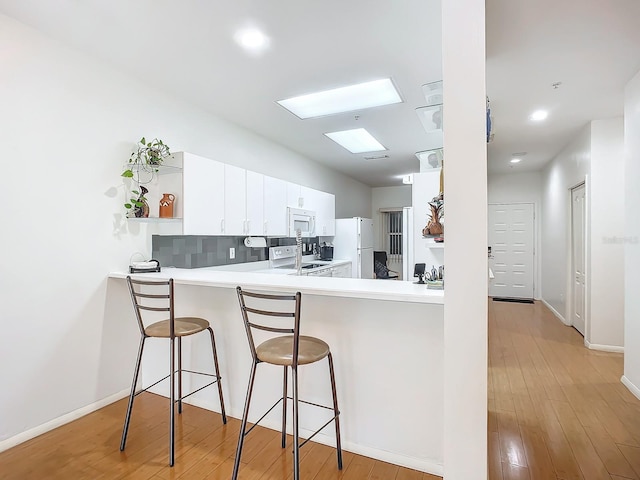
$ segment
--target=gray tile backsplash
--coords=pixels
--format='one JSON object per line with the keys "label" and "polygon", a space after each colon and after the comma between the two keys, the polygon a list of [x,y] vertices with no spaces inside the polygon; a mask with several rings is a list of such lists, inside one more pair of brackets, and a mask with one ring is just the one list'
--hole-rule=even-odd
{"label": "gray tile backsplash", "polygon": [[[295,238],[267,238],[267,248],[249,248],[244,245],[245,236],[196,236],[168,235],[152,235],[152,258],[157,259],[162,267],[195,268],[261,261],[268,259],[268,247],[283,245],[295,245]],[[303,240],[308,245],[318,242],[318,237]],[[229,259],[229,248],[235,248],[235,259]],[[309,247],[306,251],[312,251]]]}

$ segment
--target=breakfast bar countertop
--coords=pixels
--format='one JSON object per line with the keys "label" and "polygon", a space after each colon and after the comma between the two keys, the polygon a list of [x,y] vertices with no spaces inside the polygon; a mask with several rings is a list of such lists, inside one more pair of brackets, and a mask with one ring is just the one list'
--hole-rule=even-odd
{"label": "breakfast bar countertop", "polygon": [[[295,290],[305,294],[415,303],[444,304],[444,290],[428,290],[426,285],[420,285],[407,281],[324,277],[312,277],[292,275],[264,275],[263,273],[219,270],[219,267],[188,269],[167,267],[156,273],[132,274],[133,278],[162,279],[174,278],[175,284],[209,286],[227,288],[234,288],[239,285],[244,288],[278,292]],[[115,278],[126,278],[127,272],[111,272],[108,277]]]}

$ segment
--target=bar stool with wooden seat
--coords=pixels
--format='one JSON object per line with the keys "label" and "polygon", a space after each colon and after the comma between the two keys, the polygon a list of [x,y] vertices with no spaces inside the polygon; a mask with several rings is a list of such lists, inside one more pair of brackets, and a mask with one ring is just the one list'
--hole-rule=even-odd
{"label": "bar stool with wooden seat", "polygon": [[[300,480],[300,448],[314,436],[333,421],[335,425],[337,461],[338,469],[342,470],[342,457],[339,418],[333,360],[328,344],[318,338],[300,335],[301,292],[291,295],[277,295],[244,291],[241,287],[237,287],[238,297],[253,360],[240,431],[232,479],[236,480],[238,476],[244,439],[255,426],[282,401],[282,448],[286,448],[286,431],[287,399],[293,400],[293,460],[294,480]],[[284,371],[283,384],[283,395],[248,431],[246,427],[257,367],[260,363],[282,366]],[[298,366],[317,362],[325,358],[328,359],[329,370],[333,401],[333,407],[328,407],[298,400]],[[300,402],[332,410],[334,416],[302,443],[299,442],[298,406]],[[256,317],[277,317],[294,319],[292,328],[268,325],[250,320]],[[255,346],[252,329],[283,334],[269,339]],[[292,397],[287,397],[287,388],[288,368],[291,368],[292,388]],[[292,308],[288,309],[281,307],[288,301]],[[277,306],[276,310],[265,309]],[[247,301],[251,302],[251,306],[247,306]]]}
{"label": "bar stool with wooden seat", "polygon": [[[173,278],[166,281],[134,280],[127,275],[127,281],[133,305],[141,336],[130,395],[121,439],[120,450],[124,451],[134,400],[136,396],[168,378],[170,379],[170,424],[169,447],[169,465],[173,467],[175,459],[175,404],[178,404],[178,413],[182,413],[182,401],[189,396],[215,383],[217,385],[223,423],[227,423],[217,357],[214,333],[207,320],[197,317],[175,317]],[[170,373],[146,388],[136,391],[144,346],[147,338],[158,338],[169,339],[170,347]],[[182,337],[194,335],[206,330],[210,335],[213,358],[214,374],[182,369]],[[182,396],[182,372],[213,377],[212,381],[186,395]],[[144,325],[142,310],[153,312],[168,312],[169,318]],[[175,398],[175,385],[176,373],[178,394]],[[176,342],[177,344],[177,370],[176,365]]]}

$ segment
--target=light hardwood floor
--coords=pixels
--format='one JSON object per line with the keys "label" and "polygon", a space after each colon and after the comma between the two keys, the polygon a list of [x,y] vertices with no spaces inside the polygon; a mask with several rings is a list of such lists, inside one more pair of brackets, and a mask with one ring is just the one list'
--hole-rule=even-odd
{"label": "light hardwood floor", "polygon": [[[533,480],[578,479],[609,480],[640,479],[640,403],[619,381],[622,371],[622,355],[587,350],[580,335],[573,328],[564,326],[541,304],[516,304],[489,301],[489,398],[488,427],[490,480],[528,479]],[[226,480],[230,478],[240,422],[232,418],[223,428],[219,415],[188,405],[177,421],[176,466],[167,467],[168,420],[166,399],[145,393],[137,400],[126,451],[120,454],[118,448],[126,402],[121,401],[0,454],[0,480],[45,479],[152,479],[201,479]],[[331,448],[314,443],[302,448],[301,474],[303,479],[390,480],[435,480],[440,478],[345,452],[343,472],[336,470],[335,451]],[[280,480],[291,477],[291,449],[280,449],[278,432],[258,427],[248,439],[243,456],[242,479]]]}
{"label": "light hardwood floor", "polygon": [[[82,418],[4,452],[0,454],[0,480],[106,480],[119,479],[142,480],[198,479],[227,480],[231,477],[240,422],[230,417],[227,425],[223,427],[220,415],[186,404],[182,415],[176,415],[176,462],[173,468],[168,467],[168,403],[166,398],[147,393],[139,396],[135,404],[125,453],[118,450],[126,406],[126,400],[119,401]],[[328,480],[332,479],[355,480],[439,480],[441,478],[343,451],[343,471],[337,470],[335,449],[311,441],[301,449],[301,478],[308,480]],[[280,433],[258,426],[247,438],[243,452],[242,465],[239,478],[243,480],[282,480],[292,478],[291,436],[286,449],[280,447]]]}
{"label": "light hardwood floor", "polygon": [[622,355],[587,350],[583,344],[583,338],[574,328],[565,326],[541,303],[525,304],[494,302],[489,300],[489,471],[491,480],[526,479],[536,480],[577,479],[607,480],[640,479],[640,402],[619,382],[623,371]]}

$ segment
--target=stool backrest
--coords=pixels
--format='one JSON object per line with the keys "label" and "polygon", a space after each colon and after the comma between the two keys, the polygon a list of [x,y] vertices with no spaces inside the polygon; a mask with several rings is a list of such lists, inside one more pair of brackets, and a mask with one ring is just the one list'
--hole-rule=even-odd
{"label": "stool backrest", "polygon": [[[252,331],[254,329],[275,333],[286,334],[293,334],[294,339],[293,344],[292,361],[297,367],[300,327],[301,293],[297,292],[292,295],[285,295],[269,294],[245,291],[238,285],[237,292],[243,319],[252,356],[257,363],[256,347]],[[268,317],[287,318],[293,320],[284,326],[274,326],[267,323]],[[260,308],[253,307],[252,299],[257,304],[259,303]],[[269,308],[278,308],[275,310],[268,310],[263,306],[267,304]],[[294,302],[288,310],[286,302]],[[246,302],[252,302],[249,307]]]}
{"label": "stool backrest", "polygon": [[145,325],[143,319],[142,311],[165,312],[169,312],[170,328],[170,336],[175,337],[174,312],[174,296],[173,279],[159,281],[141,280],[133,279],[127,275],[127,281],[137,321],[142,335],[145,333]]}

